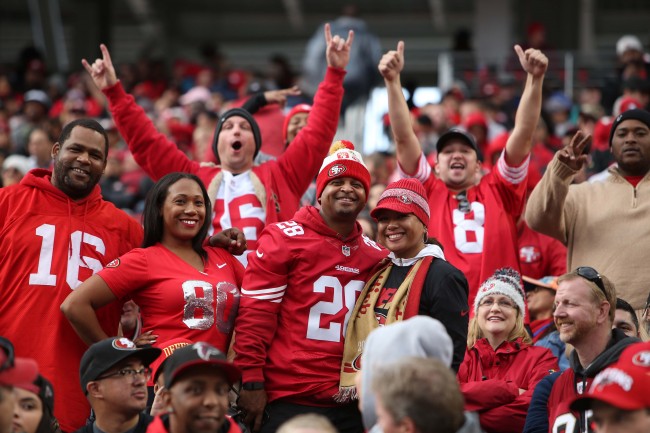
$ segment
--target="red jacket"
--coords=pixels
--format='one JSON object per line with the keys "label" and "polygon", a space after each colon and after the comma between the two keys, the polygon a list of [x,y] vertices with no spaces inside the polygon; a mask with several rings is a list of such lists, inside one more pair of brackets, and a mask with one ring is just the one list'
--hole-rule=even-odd
{"label": "red jacket", "polygon": [[[467,351],[457,376],[465,399],[465,410],[470,411],[478,411],[482,428],[488,433],[519,433],[523,430],[529,404],[536,384],[545,376],[558,369],[557,358],[546,348],[530,346],[519,339],[515,341],[502,343],[495,352],[486,338],[478,340],[472,348]],[[520,394],[520,389],[527,390]]]}
{"label": "red jacket", "polygon": [[[342,82],[346,72],[342,69],[329,67],[314,99],[313,109],[310,114],[308,124],[298,135],[284,153],[275,161],[269,161],[252,168],[252,172],[258,177],[266,192],[266,224],[282,221],[290,219],[299,207],[301,197],[317,173],[330,147],[338,124],[340,107],[343,94]],[[221,166],[202,167],[199,161],[192,161],[161,133],[155,127],[142,109],[135,103],[135,99],[124,91],[120,82],[103,90],[108,99],[110,110],[118,130],[128,145],[137,162],[154,181],[169,173],[178,171],[192,173],[200,177],[207,188],[221,171]],[[220,231],[218,217],[214,219],[215,231]]]}

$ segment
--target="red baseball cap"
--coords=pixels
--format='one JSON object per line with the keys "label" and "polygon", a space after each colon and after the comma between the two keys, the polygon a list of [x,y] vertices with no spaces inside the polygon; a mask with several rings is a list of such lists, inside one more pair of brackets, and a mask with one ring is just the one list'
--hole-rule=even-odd
{"label": "red baseball cap", "polygon": [[16,386],[20,384],[33,382],[36,378],[38,374],[38,366],[35,360],[27,358],[14,357],[14,351],[13,344],[7,339],[0,337],[0,386]]}
{"label": "red baseball cap", "polygon": [[650,342],[632,344],[624,350],[617,362],[599,373],[595,378],[586,394],[575,399],[571,406],[571,410],[582,411],[591,408],[594,401],[601,401],[622,410],[631,410],[650,409],[650,367]]}

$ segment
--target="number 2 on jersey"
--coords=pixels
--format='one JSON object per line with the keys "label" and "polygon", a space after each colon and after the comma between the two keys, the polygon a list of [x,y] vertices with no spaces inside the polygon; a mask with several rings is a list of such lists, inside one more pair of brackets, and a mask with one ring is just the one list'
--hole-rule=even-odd
{"label": "number 2 on jersey", "polygon": [[[340,342],[346,331],[348,321],[356,302],[358,296],[364,287],[364,282],[359,280],[351,280],[344,287],[337,277],[329,276],[321,276],[314,284],[313,289],[315,293],[326,293],[328,288],[333,291],[332,301],[320,301],[311,308],[309,314],[307,333],[307,338],[314,340],[336,342]],[[329,321],[321,326],[322,315],[337,315],[344,307],[348,309],[342,322]]]}

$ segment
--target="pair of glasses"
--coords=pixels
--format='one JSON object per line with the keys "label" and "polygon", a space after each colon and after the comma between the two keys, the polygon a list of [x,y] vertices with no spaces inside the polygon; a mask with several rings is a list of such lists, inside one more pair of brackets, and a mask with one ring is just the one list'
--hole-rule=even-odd
{"label": "pair of glasses", "polygon": [[575,272],[581,277],[595,284],[603,293],[607,298],[607,294],[604,285],[603,281],[600,275],[594,268],[590,267],[578,267]]}
{"label": "pair of glasses", "polygon": [[495,303],[500,307],[498,308],[507,309],[512,309],[516,308],[516,306],[510,302],[506,300],[502,300],[496,301],[492,299],[484,299],[479,303],[479,307],[487,307],[491,308]]}
{"label": "pair of glasses", "polygon": [[130,368],[124,368],[117,371],[100,377],[95,380],[99,380],[108,378],[113,377],[127,377],[134,381],[136,376],[140,375],[144,376],[147,381],[151,378],[152,370],[148,367],[144,367],[143,369],[137,370]]}
{"label": "pair of glasses", "polygon": [[455,197],[458,202],[458,210],[463,213],[469,213],[471,210],[471,204],[468,199],[467,197],[467,193],[466,191],[462,191],[455,196]]}

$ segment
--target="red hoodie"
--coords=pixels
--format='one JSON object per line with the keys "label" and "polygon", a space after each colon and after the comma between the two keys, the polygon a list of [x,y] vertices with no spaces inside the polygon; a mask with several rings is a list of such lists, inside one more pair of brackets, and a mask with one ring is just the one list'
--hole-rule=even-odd
{"label": "red hoodie", "polygon": [[[40,373],[51,381],[55,390],[55,413],[63,431],[73,431],[82,426],[89,414],[90,408],[79,384],[79,362],[87,347],[78,336],[60,310],[60,305],[72,290],[112,260],[139,245],[143,236],[142,228],[135,220],[102,198],[98,185],[85,199],[74,201],[51,183],[51,171],[36,169],[28,173],[18,185],[0,189],[0,252],[0,285],[3,300],[0,304],[0,334],[13,342],[17,355],[34,358],[38,362]],[[97,310],[100,321],[107,335],[116,335],[121,310],[116,303]]]}

